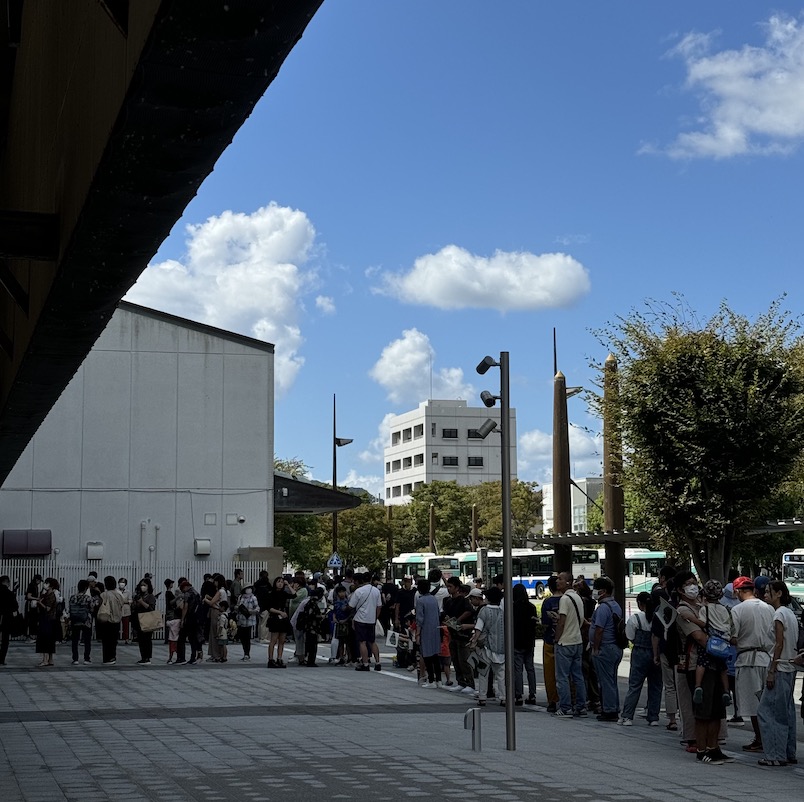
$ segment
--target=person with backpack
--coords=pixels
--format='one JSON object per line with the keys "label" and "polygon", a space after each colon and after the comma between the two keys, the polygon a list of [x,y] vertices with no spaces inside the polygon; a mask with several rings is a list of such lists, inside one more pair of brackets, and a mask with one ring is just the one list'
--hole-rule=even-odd
{"label": "person with backpack", "polygon": [[592,650],[592,656],[600,685],[602,713],[597,716],[598,721],[615,723],[619,721],[620,704],[617,671],[623,655],[624,627],[622,609],[613,597],[613,583],[606,577],[598,577],[593,582],[592,597],[597,603],[589,628],[589,640]]}
{"label": "person with backpack", "polygon": [[69,616],[71,627],[72,655],[72,665],[78,665],[78,643],[83,643],[84,651],[83,663],[86,665],[91,663],[91,647],[92,613],[94,606],[94,602],[89,592],[89,584],[87,580],[83,579],[77,583],[77,592],[69,598]]}

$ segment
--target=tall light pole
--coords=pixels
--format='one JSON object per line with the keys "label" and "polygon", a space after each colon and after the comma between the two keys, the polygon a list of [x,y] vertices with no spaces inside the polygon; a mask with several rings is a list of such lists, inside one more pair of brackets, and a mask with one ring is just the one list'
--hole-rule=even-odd
{"label": "tall light pole", "polygon": [[[511,487],[511,463],[510,454],[511,442],[509,375],[509,352],[502,351],[498,362],[488,355],[479,363],[476,369],[479,374],[484,375],[490,367],[500,367],[500,393],[496,396],[484,390],[479,397],[487,407],[495,407],[496,400],[500,400],[500,408],[502,512],[502,536],[504,595],[504,618],[506,741],[507,750],[512,751],[516,750],[514,692],[514,671],[512,574]],[[479,432],[485,437],[494,429],[493,421],[488,421],[480,427]]]}
{"label": "tall light pole", "polygon": [[[333,490],[337,490],[337,448],[347,445],[354,441],[351,439],[337,437],[336,430],[336,395],[333,393],[333,428],[332,441],[333,465],[332,486]],[[333,555],[337,553],[338,545],[338,536],[337,511],[332,512],[332,551]]]}

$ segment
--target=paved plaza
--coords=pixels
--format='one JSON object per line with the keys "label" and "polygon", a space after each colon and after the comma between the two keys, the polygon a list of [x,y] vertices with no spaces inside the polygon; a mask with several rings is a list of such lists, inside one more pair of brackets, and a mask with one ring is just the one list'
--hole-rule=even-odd
{"label": "paved plaza", "polygon": [[558,720],[545,713],[543,691],[537,695],[540,705],[516,711],[517,751],[505,750],[505,714],[490,701],[482,713],[482,752],[472,753],[470,733],[463,730],[463,714],[472,704],[471,697],[418,687],[409,673],[392,668],[389,654],[382,672],[363,673],[327,665],[322,645],[318,668],[265,669],[265,646],[254,644],[252,663],[240,663],[241,648],[230,645],[230,662],[224,665],[167,666],[165,645],[155,645],[154,665],[139,668],[136,646],[120,646],[117,666],[70,666],[69,646],[59,646],[55,668],[36,669],[33,646],[12,642],[6,668],[0,670],[0,792],[2,802],[76,800],[345,800],[363,797],[382,802],[406,798],[531,800],[557,802],[571,792],[574,802],[643,800],[677,802],[679,795],[706,793],[718,800],[741,800],[771,793],[779,799],[801,799],[804,777],[803,768],[764,769],[739,748],[750,739],[746,728],[730,727],[726,749],[737,762],[720,766],[700,765],[680,748],[678,733],[649,727],[639,719],[631,729],[585,720]]}

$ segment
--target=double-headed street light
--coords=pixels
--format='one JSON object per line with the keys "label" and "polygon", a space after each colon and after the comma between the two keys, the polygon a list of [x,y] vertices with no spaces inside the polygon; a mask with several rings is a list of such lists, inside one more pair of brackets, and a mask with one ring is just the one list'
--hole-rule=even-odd
{"label": "double-headed street light", "polygon": [[[495,395],[485,389],[479,396],[486,407],[492,408],[500,400],[501,419],[500,423],[501,445],[502,525],[503,576],[504,580],[504,614],[505,682],[506,748],[511,751],[515,750],[514,663],[513,632],[512,565],[511,500],[511,442],[509,376],[509,352],[502,351],[498,361],[488,355],[476,366],[477,373],[483,375],[492,367],[500,367],[500,395]],[[477,430],[484,438],[496,428],[495,422],[489,419]]]}
{"label": "double-headed street light", "polygon": [[[337,448],[353,443],[352,439],[336,437],[336,395],[333,393],[333,441],[332,448],[333,458],[332,462],[333,466],[332,485],[333,491],[337,489]],[[337,511],[333,511],[332,516],[332,554],[337,556],[338,544],[338,534]]]}

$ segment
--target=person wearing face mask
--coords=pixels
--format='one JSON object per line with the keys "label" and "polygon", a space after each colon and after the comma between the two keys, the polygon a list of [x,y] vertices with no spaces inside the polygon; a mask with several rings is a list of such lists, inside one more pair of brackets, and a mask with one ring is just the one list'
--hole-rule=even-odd
{"label": "person wearing face mask", "polygon": [[144,577],[138,584],[132,603],[132,608],[137,639],[141,659],[137,661],[137,665],[151,665],[153,637],[150,632],[142,632],[139,623],[139,614],[154,611],[156,607],[156,598],[154,594],[150,579]]}
{"label": "person wearing face mask", "polygon": [[592,597],[598,604],[592,617],[589,630],[589,640],[592,650],[592,657],[600,686],[602,713],[597,716],[598,721],[615,722],[619,720],[620,703],[617,671],[623,655],[623,649],[617,646],[615,632],[615,617],[622,620],[622,608],[613,598],[613,583],[606,577],[598,577],[593,581]]}
{"label": "person wearing face mask", "polygon": [[260,606],[252,586],[248,585],[244,587],[241,594],[237,599],[237,620],[238,634],[244,653],[242,660],[246,662],[250,661],[250,649],[253,629],[256,625]]}
{"label": "person wearing face mask", "polygon": [[125,644],[129,644],[131,632],[130,633],[132,609],[131,607],[132,595],[128,587],[127,578],[121,577],[118,581],[118,589],[123,597],[123,607],[121,623],[122,625],[122,639]]}
{"label": "person wearing face mask", "polygon": [[60,627],[58,619],[58,599],[59,583],[54,577],[44,579],[41,596],[36,600],[39,610],[38,631],[36,643],[36,652],[41,655],[41,660],[37,667],[54,666],[53,658],[55,653],[57,635]]}

